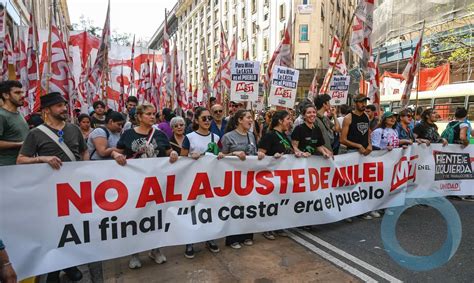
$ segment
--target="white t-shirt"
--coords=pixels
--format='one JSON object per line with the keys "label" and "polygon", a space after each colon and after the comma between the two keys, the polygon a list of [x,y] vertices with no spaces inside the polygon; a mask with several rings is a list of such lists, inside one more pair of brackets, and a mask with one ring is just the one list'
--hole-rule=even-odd
{"label": "white t-shirt", "polygon": [[372,146],[382,149],[382,150],[387,149],[388,146],[393,146],[391,147],[395,148],[399,147],[399,139],[398,134],[395,129],[389,128],[381,129],[383,128],[378,128],[372,132],[371,137]]}
{"label": "white t-shirt", "polygon": [[219,141],[219,136],[215,134],[211,133],[207,135],[205,136],[198,133],[194,131],[186,135],[185,139],[184,139],[182,147],[189,150],[189,154],[194,153],[198,153],[202,154],[206,153],[206,152],[208,148],[208,144],[212,142],[212,139],[211,134],[215,137],[214,138],[213,141],[217,144]]}

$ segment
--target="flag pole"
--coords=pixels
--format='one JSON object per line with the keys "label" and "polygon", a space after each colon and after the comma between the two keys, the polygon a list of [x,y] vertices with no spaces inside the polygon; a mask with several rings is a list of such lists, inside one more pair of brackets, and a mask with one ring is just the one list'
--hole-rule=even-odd
{"label": "flag pole", "polygon": [[46,92],[45,94],[49,93],[50,82],[51,74],[51,66],[52,48],[51,44],[52,46],[51,40],[52,42],[52,21],[53,17],[52,6],[50,6],[49,13],[50,18],[49,19],[49,26],[48,41],[47,45],[48,49],[48,54],[47,59],[48,57],[47,66],[47,71],[48,71],[46,75]]}
{"label": "flag pole", "polygon": [[[337,54],[334,65],[333,66],[329,66],[330,70],[328,82],[329,85],[331,81],[334,74],[335,66],[336,66],[340,56],[342,53],[343,52],[345,43],[349,34],[350,28],[351,30],[353,20],[355,16],[355,9],[354,11],[348,26],[343,37],[341,42],[341,46],[339,51]],[[323,86],[320,87],[324,87],[324,84]]]}
{"label": "flag pole", "polygon": [[[419,99],[419,92],[420,78],[421,60],[421,51],[420,49],[419,51],[420,61],[417,67],[417,82],[416,91],[416,95],[415,112],[418,107]],[[423,36],[425,25],[425,20],[423,20],[422,30],[421,31],[421,35],[419,36]],[[421,45],[420,48],[421,49]]]}

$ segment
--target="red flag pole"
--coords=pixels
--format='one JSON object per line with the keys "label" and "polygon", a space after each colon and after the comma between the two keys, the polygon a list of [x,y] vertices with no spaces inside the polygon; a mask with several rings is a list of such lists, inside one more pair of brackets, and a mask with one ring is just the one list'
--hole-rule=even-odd
{"label": "red flag pole", "polygon": [[50,7],[49,12],[49,26],[48,41],[47,45],[48,51],[47,67],[48,73],[45,75],[47,76],[46,81],[46,93],[42,93],[45,94],[49,93],[49,87],[51,75],[50,76],[51,70],[51,60],[52,52],[51,47],[52,33],[52,22],[53,16],[52,7]]}
{"label": "red flag pole", "polygon": [[[420,60],[417,67],[417,82],[416,91],[416,95],[415,112],[418,107],[419,99],[419,93],[420,77],[421,59],[420,57]],[[425,21],[424,19],[421,34],[421,39],[420,39],[421,41],[424,33],[425,24]],[[419,56],[421,57],[421,50],[419,51],[420,55]]]}
{"label": "red flag pole", "polygon": [[[334,66],[329,66],[330,69],[329,78],[327,81],[327,82],[329,85],[331,81],[334,74],[334,71],[340,56],[342,54],[344,47],[344,45],[346,41],[349,34],[350,28],[351,30],[353,20],[355,16],[355,11],[354,11],[350,21],[348,22],[350,23],[347,28],[341,42],[341,46],[339,51],[337,55],[335,60],[335,64],[332,65]],[[322,84],[321,88],[325,87],[326,88],[328,87],[323,85]],[[363,79],[363,75],[362,73],[362,77]]]}

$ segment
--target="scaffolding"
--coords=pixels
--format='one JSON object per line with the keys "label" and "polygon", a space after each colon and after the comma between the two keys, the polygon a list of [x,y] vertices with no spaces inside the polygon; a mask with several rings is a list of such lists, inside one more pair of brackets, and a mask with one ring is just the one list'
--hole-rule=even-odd
{"label": "scaffolding", "polygon": [[426,34],[443,31],[438,28],[446,23],[460,26],[464,24],[469,24],[474,15],[474,0],[379,0],[376,8],[374,12],[374,29],[372,35],[373,46],[386,46],[395,44],[412,38],[412,34],[417,34],[421,28],[423,21],[426,22]]}

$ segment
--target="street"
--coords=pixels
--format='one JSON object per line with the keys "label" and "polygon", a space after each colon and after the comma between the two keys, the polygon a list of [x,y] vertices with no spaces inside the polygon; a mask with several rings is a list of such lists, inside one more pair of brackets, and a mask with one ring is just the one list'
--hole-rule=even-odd
{"label": "street", "polygon": [[[416,272],[405,269],[400,266],[389,257],[384,249],[380,234],[381,219],[368,220],[354,219],[353,223],[340,222],[324,225],[314,226],[309,232],[302,230],[293,230],[294,235],[305,244],[328,253],[349,266],[355,269],[353,275],[364,276],[363,280],[375,280],[381,282],[400,280],[406,282],[471,282],[474,277],[474,260],[471,254],[474,250],[473,219],[474,207],[471,202],[452,200],[460,216],[462,224],[462,236],[461,243],[456,253],[447,264],[431,271],[421,272]],[[446,225],[440,214],[430,207],[414,207],[406,211],[399,220],[397,228],[397,237],[402,247],[409,253],[419,255],[429,255],[438,250],[446,238]]]}

